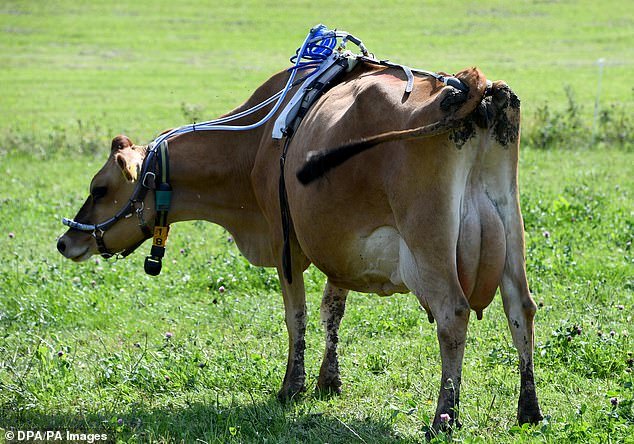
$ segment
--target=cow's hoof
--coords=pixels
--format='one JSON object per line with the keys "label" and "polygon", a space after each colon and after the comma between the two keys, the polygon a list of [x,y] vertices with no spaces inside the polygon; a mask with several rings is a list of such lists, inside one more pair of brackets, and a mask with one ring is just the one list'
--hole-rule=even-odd
{"label": "cow's hoof", "polygon": [[532,424],[534,425],[539,423],[543,418],[543,416],[538,406],[536,410],[527,410],[519,411],[517,419],[520,425],[525,424]]}
{"label": "cow's hoof", "polygon": [[536,424],[540,422],[543,418],[536,396],[530,396],[525,398],[521,398],[518,403],[518,411],[517,418],[520,425],[528,423],[531,424]]}
{"label": "cow's hoof", "polygon": [[282,389],[278,392],[277,396],[278,400],[282,403],[286,403],[294,400],[300,397],[300,395],[306,391],[306,386],[302,383],[297,385],[290,384],[286,386],[282,387]]}
{"label": "cow's hoof", "polygon": [[330,375],[326,377],[320,377],[317,384],[317,391],[323,394],[330,395],[337,395],[341,394],[342,390],[342,382],[339,375]]}

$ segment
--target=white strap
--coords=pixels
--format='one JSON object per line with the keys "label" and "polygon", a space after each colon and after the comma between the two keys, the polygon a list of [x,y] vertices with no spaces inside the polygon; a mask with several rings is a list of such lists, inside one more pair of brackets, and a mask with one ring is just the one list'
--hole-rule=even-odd
{"label": "white strap", "polygon": [[407,77],[407,82],[405,90],[406,93],[410,93],[413,89],[414,76],[412,71],[409,67],[404,65],[400,65],[401,67],[404,71]]}
{"label": "white strap", "polygon": [[275,122],[272,134],[273,139],[281,139],[284,135],[290,123],[295,116],[307,91],[307,88],[314,79],[319,77],[323,73],[341,57],[335,52],[327,60],[323,61],[317,70],[307,78],[292,98],[278,116]]}

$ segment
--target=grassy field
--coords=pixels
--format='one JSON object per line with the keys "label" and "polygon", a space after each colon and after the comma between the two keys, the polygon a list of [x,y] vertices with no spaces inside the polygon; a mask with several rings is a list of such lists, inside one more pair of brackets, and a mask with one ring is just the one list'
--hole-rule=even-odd
{"label": "grassy field", "polygon": [[[94,260],[77,266],[55,252],[55,238],[63,231],[58,219],[75,214],[86,195],[90,178],[102,163],[114,134],[125,133],[141,144],[163,129],[224,112],[243,101],[258,84],[283,67],[310,27],[319,22],[355,33],[377,56],[428,69],[453,71],[478,64],[490,78],[505,78],[522,98],[528,133],[545,103],[553,110],[566,109],[565,84],[573,91],[583,125],[590,125],[597,85],[597,58],[606,58],[601,101],[632,113],[633,16],[628,2],[463,2],[373,1],[341,10],[341,2],[204,2],[49,2],[6,1],[0,5],[0,186],[0,430],[69,430],[76,433],[103,433],[120,442],[421,442],[435,406],[441,364],[435,332],[412,295],[387,298],[352,293],[342,326],[340,348],[344,394],[326,399],[313,394],[323,347],[318,308],[324,277],[312,267],[305,275],[308,293],[307,366],[309,391],[301,401],[282,407],[274,397],[283,377],[287,343],[279,285],[274,271],[248,265],[223,229],[199,222],[175,225],[163,271],[159,278],[150,278],[141,271],[146,248],[122,262]],[[568,147],[522,150],[520,179],[526,230],[529,282],[539,309],[536,320],[536,381],[545,419],[539,426],[518,428],[515,421],[519,383],[516,356],[498,297],[480,322],[472,316],[465,359],[461,411],[463,426],[452,438],[461,442],[634,442],[634,394],[632,320],[634,313],[634,174],[634,151],[630,143],[625,149]]]}
{"label": "grassy field", "polygon": [[163,129],[183,123],[182,103],[203,108],[200,117],[212,117],[239,105],[257,85],[288,64],[288,57],[295,51],[311,26],[320,22],[346,30],[363,39],[367,47],[379,57],[430,70],[453,72],[477,64],[490,79],[506,79],[522,99],[528,118],[544,103],[563,108],[565,99],[564,86],[569,85],[588,117],[592,114],[598,79],[597,59],[605,58],[601,103],[625,103],[630,111],[634,110],[631,76],[634,53],[634,17],[628,2],[621,1],[530,1],[426,2],[416,0],[366,1],[344,13],[339,2],[331,0],[316,2],[246,0],[239,2],[224,0],[179,2],[177,6],[166,0],[130,2],[23,1],[5,0],[0,5],[0,130],[24,136],[25,143],[64,143],[64,136],[76,141],[79,132],[85,138],[124,132],[138,142],[148,141]]}

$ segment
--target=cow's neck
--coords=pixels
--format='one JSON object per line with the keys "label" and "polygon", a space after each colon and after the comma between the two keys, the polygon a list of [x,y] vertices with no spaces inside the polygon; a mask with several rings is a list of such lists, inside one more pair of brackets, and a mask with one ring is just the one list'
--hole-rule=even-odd
{"label": "cow's neck", "polygon": [[[173,188],[172,205],[169,216],[169,223],[190,220],[205,220],[219,224],[231,232],[239,249],[253,264],[270,266],[275,265],[270,242],[270,229],[256,199],[251,177],[257,153],[265,132],[271,132],[270,126],[264,125],[254,130],[233,132],[221,131],[206,131],[189,133],[177,137],[169,142],[170,164],[170,181]],[[281,72],[272,77],[257,89],[249,100],[230,114],[239,112],[260,103],[278,91],[286,83],[288,72]],[[237,125],[245,125],[259,120],[268,112],[267,108],[233,123]]]}
{"label": "cow's neck", "polygon": [[170,142],[169,146],[170,160],[170,182],[174,189],[170,220],[175,221],[203,219],[217,222],[223,211],[235,211],[252,203],[248,177],[252,162],[250,152],[256,150],[241,133],[229,133],[207,132],[184,135]]}
{"label": "cow's neck", "polygon": [[204,220],[216,223],[230,231],[243,254],[254,263],[262,263],[269,250],[267,226],[256,200],[251,183],[250,176],[261,135],[259,130],[247,132],[229,132],[211,131],[185,134],[169,142],[170,174],[170,182],[173,188],[172,203],[169,215],[169,223],[192,220]]}

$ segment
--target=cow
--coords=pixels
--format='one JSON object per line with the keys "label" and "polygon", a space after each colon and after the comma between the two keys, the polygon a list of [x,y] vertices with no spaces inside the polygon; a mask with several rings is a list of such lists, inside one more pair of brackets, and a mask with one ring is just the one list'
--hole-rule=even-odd
{"label": "cow", "polygon": [[[525,266],[525,246],[518,190],[520,100],[504,82],[488,82],[480,70],[472,67],[455,74],[469,90],[463,93],[428,76],[416,75],[412,91],[405,91],[406,72],[396,67],[360,63],[313,104],[288,144],[283,175],[290,226],[284,231],[280,193],[280,157],[284,143],[271,137],[273,121],[247,132],[195,131],[169,138],[169,167],[173,191],[168,223],[200,219],[221,225],[231,233],[239,250],[253,265],[278,268],[289,340],[286,372],[278,399],[289,400],[306,390],[304,365],[306,308],[303,272],[312,263],[327,276],[320,312],[325,331],[325,349],[317,383],[318,390],[340,393],[342,385],[337,352],[338,332],[349,290],[382,295],[412,292],[436,325],[442,364],[441,382],[432,431],[445,430],[457,426],[462,366],[468,322],[472,310],[479,319],[499,288],[519,361],[520,387],[517,417],[519,423],[538,423],[542,418],[533,379],[533,323],[536,307],[529,291]],[[134,144],[127,136],[117,136],[112,142],[108,160],[91,181],[90,194],[74,219],[80,223],[95,224],[111,217],[130,196],[138,182],[148,146]],[[150,236],[147,229],[156,214],[154,196],[149,192],[135,211],[138,217],[120,218],[98,236],[72,227],[57,240],[60,254],[78,263],[101,251],[128,253]],[[263,83],[243,105],[226,115],[236,114],[270,97],[285,84],[290,74],[284,70]],[[253,116],[240,118],[237,124],[247,124],[266,115],[266,107]],[[288,263],[284,265],[286,239]]]}

